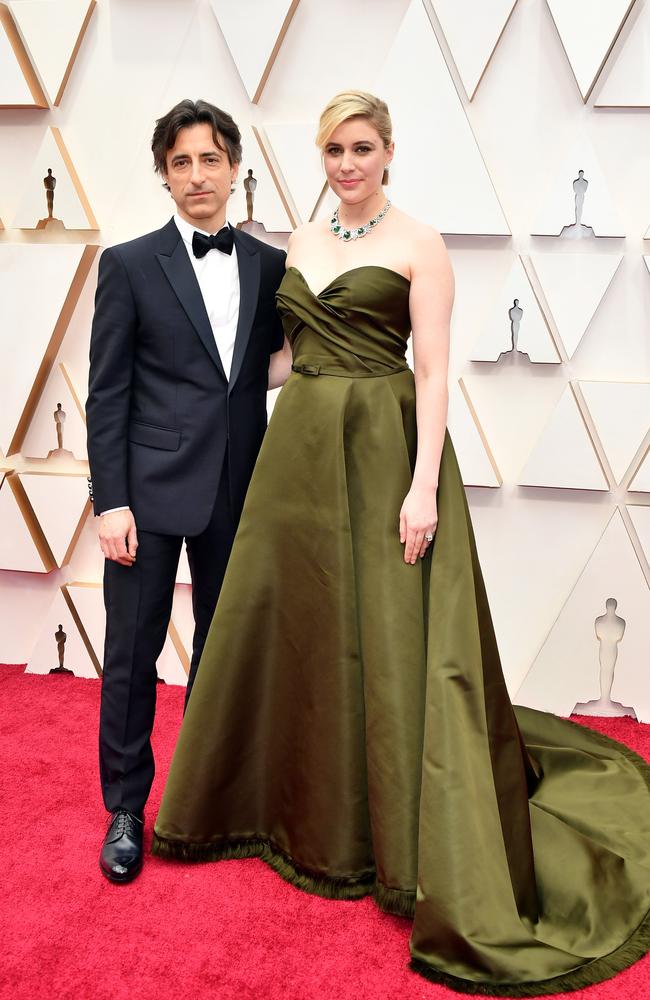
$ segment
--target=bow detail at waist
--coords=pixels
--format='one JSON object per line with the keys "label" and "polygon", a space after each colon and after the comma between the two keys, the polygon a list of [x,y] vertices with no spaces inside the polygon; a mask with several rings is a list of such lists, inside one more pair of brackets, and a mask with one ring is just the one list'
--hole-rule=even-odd
{"label": "bow detail at waist", "polygon": [[353,378],[374,378],[388,376],[409,370],[408,365],[404,364],[394,368],[389,368],[385,367],[380,370],[351,370],[343,366],[338,366],[335,364],[326,364],[294,363],[291,370],[295,373],[311,376],[321,376],[319,375]]}

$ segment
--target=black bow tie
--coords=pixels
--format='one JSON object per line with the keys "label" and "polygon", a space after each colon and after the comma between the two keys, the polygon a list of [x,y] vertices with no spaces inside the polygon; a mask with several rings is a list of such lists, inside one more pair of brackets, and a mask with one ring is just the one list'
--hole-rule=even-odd
{"label": "black bow tie", "polygon": [[231,256],[234,242],[232,231],[228,225],[214,235],[207,236],[197,231],[194,231],[192,241],[192,248],[194,256],[199,259],[203,258],[210,250],[215,249]]}

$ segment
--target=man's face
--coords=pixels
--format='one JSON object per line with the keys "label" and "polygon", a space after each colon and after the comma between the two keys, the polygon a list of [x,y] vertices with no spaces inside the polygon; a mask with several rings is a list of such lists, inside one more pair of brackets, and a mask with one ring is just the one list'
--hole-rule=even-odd
{"label": "man's face", "polygon": [[201,229],[213,232],[225,222],[225,206],[238,172],[238,164],[230,164],[227,153],[215,144],[210,124],[202,123],[180,129],[173,147],[167,152],[165,179],[181,216]]}

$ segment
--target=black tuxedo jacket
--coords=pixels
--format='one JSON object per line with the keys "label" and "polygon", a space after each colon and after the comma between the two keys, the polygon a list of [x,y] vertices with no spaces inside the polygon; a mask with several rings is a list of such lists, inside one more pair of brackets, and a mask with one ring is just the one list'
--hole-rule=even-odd
{"label": "black tuxedo jacket", "polygon": [[86,409],[92,497],[96,514],[115,507],[130,506],[141,530],[185,536],[198,535],[207,525],[215,502],[225,454],[228,453],[231,496],[234,514],[238,518],[266,426],[269,355],[283,348],[283,333],[273,298],[284,273],[285,254],[240,231],[234,230],[240,281],[240,308],[230,380],[226,378],[192,264],[174,219],[160,230],[104,251],[101,258],[90,349],[89,396]]}

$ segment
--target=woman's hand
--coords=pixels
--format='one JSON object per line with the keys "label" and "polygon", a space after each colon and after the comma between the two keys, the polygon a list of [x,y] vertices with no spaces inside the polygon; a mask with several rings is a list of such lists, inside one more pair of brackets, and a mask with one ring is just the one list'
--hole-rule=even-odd
{"label": "woman's hand", "polygon": [[412,487],[404,500],[400,513],[400,542],[405,545],[404,558],[406,563],[415,564],[418,557],[424,556],[431,542],[437,526],[437,491],[420,489]]}

